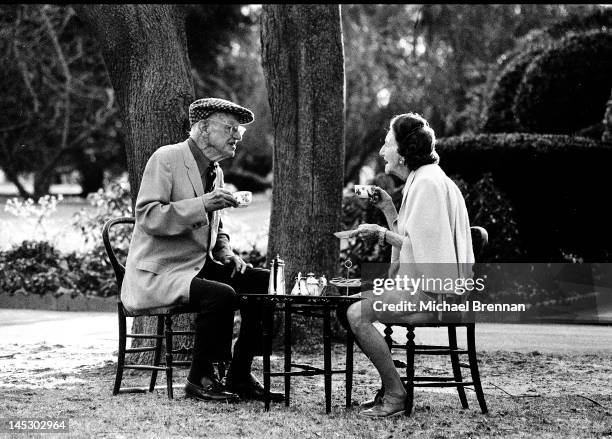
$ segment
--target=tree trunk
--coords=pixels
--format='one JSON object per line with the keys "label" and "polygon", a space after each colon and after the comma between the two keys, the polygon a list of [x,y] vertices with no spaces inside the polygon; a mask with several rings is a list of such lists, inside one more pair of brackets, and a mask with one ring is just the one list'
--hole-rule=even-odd
{"label": "tree trunk", "polygon": [[[132,199],[134,205],[137,196],[143,172],[148,159],[155,150],[161,146],[184,140],[188,126],[188,106],[194,99],[194,90],[187,50],[183,15],[175,5],[129,4],[102,4],[98,5],[74,5],[79,17],[87,23],[97,38],[121,112],[126,143],[126,152]],[[134,331],[155,333],[156,320],[136,318],[134,322]],[[191,328],[191,320],[189,315],[175,319],[177,329]],[[147,353],[138,356],[140,361],[150,361],[151,356]],[[187,341],[177,340],[177,348]]]}
{"label": "tree trunk", "polygon": [[273,195],[268,246],[268,261],[278,253],[285,260],[287,287],[292,288],[297,271],[325,274],[328,278],[338,272],[339,243],[332,233],[340,229],[344,158],[344,59],[339,5],[263,5],[261,30],[262,60],[274,128],[273,173]]}
{"label": "tree trunk", "polygon": [[607,101],[605,113],[603,122],[604,128],[602,138],[602,142],[609,144],[612,144],[612,90],[609,100]]}
{"label": "tree trunk", "polygon": [[40,172],[37,169],[34,173],[33,192],[32,198],[37,201],[42,197],[49,194],[53,176],[51,172]]}
{"label": "tree trunk", "polygon": [[25,199],[32,198],[32,194],[28,192],[24,186],[20,182],[18,177],[18,173],[12,171],[8,166],[4,166],[3,169],[8,180],[13,183],[16,187],[18,191],[20,196]]}
{"label": "tree trunk", "polygon": [[144,168],[150,155],[161,146],[185,140],[188,121],[188,106],[194,99],[194,90],[186,44],[183,13],[174,5],[130,4],[120,5],[102,4],[74,6],[80,17],[88,23],[96,36],[112,83],[114,88],[124,124],[123,128],[126,144],[127,161],[133,202],[135,202]]}

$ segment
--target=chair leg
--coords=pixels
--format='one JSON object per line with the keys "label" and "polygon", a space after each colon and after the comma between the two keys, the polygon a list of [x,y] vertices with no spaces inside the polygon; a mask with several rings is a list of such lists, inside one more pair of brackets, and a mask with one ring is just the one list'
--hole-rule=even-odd
{"label": "chair leg", "polygon": [[[454,378],[455,382],[461,382],[463,381],[461,372],[461,368],[459,364],[459,355],[455,352],[456,353],[451,352],[457,348],[456,326],[448,326],[448,332],[449,346],[451,350],[450,356],[451,360]],[[464,386],[458,384],[457,389],[462,406],[465,410],[469,407],[465,392]]]}
{"label": "chair leg", "polygon": [[170,315],[167,315],[164,317],[165,321],[165,330],[166,352],[165,356],[166,362],[166,372],[167,390],[168,398],[172,399],[173,397],[172,379],[173,371],[173,338],[172,319]]}
{"label": "chair leg", "polygon": [[386,325],[384,331],[385,336],[384,337],[386,343],[390,351],[392,351],[392,342],[393,344],[392,338],[393,330],[391,325]]}
{"label": "chair leg", "polygon": [[[153,365],[158,367],[160,363],[162,344],[162,338],[156,338]],[[164,325],[163,316],[158,316],[157,327],[156,335],[164,335]],[[151,376],[150,384],[149,388],[149,392],[153,392],[156,383],[158,372],[157,370],[153,370]]]}
{"label": "chair leg", "polygon": [[406,389],[407,395],[405,403],[405,415],[410,416],[413,407],[414,393],[414,371],[415,345],[414,341],[415,335],[414,331],[415,327],[408,324],[407,330],[406,357],[407,355],[406,375],[407,379],[406,384]]}
{"label": "chair leg", "polygon": [[292,317],[291,302],[284,303],[284,371],[288,375],[285,375],[284,380],[285,402],[285,406],[289,408],[290,402],[290,397],[291,377],[288,373],[290,373],[292,368],[291,365],[291,335]]}
{"label": "chair leg", "polygon": [[113,390],[113,395],[117,395],[120,391],[124,368],[125,361],[126,339],[126,318],[123,312],[121,303],[118,303],[118,325],[119,329],[118,352],[118,357],[116,375],[115,382]]}
{"label": "chair leg", "polygon": [[331,347],[331,331],[330,308],[326,305],[323,311],[323,323],[324,329],[323,333],[324,349],[324,379],[325,397],[326,413],[331,413],[332,381]]}
{"label": "chair leg", "polygon": [[476,354],[475,341],[475,324],[467,324],[467,338],[468,350],[469,364],[473,383],[476,394],[482,413],[484,414],[488,412],[481,383]]}

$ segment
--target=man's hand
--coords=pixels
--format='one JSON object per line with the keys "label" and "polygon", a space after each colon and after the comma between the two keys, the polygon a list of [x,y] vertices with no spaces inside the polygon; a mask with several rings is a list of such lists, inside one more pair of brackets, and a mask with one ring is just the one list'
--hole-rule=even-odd
{"label": "man's hand", "polygon": [[223,209],[229,207],[238,207],[239,203],[234,197],[227,189],[222,188],[218,188],[202,196],[206,212],[210,212]]}
{"label": "man's hand", "polygon": [[224,265],[233,264],[234,266],[231,276],[232,278],[238,271],[242,274],[245,272],[247,267],[253,268],[252,264],[248,263],[248,264],[238,256],[234,254],[235,255],[229,255],[223,258],[222,261]]}

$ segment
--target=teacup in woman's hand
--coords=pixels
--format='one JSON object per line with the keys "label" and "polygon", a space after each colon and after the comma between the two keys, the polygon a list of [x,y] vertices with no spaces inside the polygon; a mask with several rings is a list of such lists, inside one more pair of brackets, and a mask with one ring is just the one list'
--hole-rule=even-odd
{"label": "teacup in woman's hand", "polygon": [[233,193],[234,198],[238,201],[239,205],[238,207],[240,208],[247,207],[252,201],[252,192],[248,191],[239,191]]}
{"label": "teacup in woman's hand", "polygon": [[373,190],[373,185],[355,185],[354,188],[355,193],[358,198],[369,198],[372,196]]}

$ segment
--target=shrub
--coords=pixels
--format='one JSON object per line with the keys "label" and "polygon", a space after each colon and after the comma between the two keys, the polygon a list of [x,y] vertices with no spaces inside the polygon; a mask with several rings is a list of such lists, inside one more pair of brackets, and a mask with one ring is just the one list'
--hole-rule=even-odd
{"label": "shrub", "polygon": [[521,131],[517,124],[513,110],[513,105],[517,90],[520,83],[527,68],[536,56],[538,56],[544,49],[540,47],[523,52],[519,55],[514,57],[504,68],[497,78],[491,90],[483,117],[482,132],[492,133],[511,132]]}
{"label": "shrub", "polygon": [[603,7],[605,8],[596,9],[585,15],[577,14],[572,14],[552,25],[539,29],[534,29],[529,32],[518,40],[514,48],[508,51],[499,57],[497,63],[500,71],[517,56],[536,47],[545,46],[565,36],[570,33],[581,33],[593,30],[603,30],[612,28],[612,9]]}
{"label": "shrub", "polygon": [[513,107],[513,111],[520,127],[529,132],[567,134],[602,121],[612,84],[612,31],[594,31],[583,34],[572,35],[562,39],[552,47],[537,56],[527,68],[518,88]]}
{"label": "shrub", "polygon": [[469,184],[473,184],[489,172],[496,185],[506,196],[515,211],[516,222],[525,252],[522,259],[531,262],[565,261],[564,254],[574,254],[588,261],[605,261],[611,257],[612,235],[606,216],[599,210],[602,203],[602,189],[609,185],[609,165],[612,161],[612,149],[600,142],[585,138],[556,135],[542,135],[518,133],[450,137],[439,139],[437,149],[441,157],[440,166],[450,175],[457,175]]}
{"label": "shrub", "polygon": [[583,32],[596,29],[602,30],[612,28],[612,9],[605,7],[606,8],[596,9],[585,15],[572,14],[565,19],[545,28],[545,33],[553,38],[559,38],[565,35],[569,32]]}
{"label": "shrub", "polygon": [[498,58],[496,69],[498,73],[491,86],[481,121],[481,131],[491,133],[525,131],[514,118],[513,106],[518,88],[526,70],[536,56],[540,55],[544,50],[548,49],[560,39],[572,33],[581,33],[596,30],[600,31],[612,28],[612,8],[602,8],[593,11],[586,15],[573,14],[557,23],[542,29],[535,29],[520,38],[514,48],[506,52]]}
{"label": "shrub", "polygon": [[[86,242],[93,244],[94,248],[102,246],[102,229],[106,221],[111,218],[127,216],[133,216],[129,181],[124,177],[112,181],[102,189],[94,193],[90,193],[87,197],[88,202],[93,209],[82,209],[74,215],[72,225],[78,229],[84,237]],[[117,245],[121,248],[126,249],[129,245],[129,239],[130,235],[126,233],[119,233],[121,227],[111,228],[111,242]]]}
{"label": "shrub", "polygon": [[519,231],[516,224],[515,213],[511,203],[506,196],[496,185],[491,173],[485,173],[483,177],[472,185],[467,184],[463,179],[457,177],[453,178],[464,196],[470,220],[470,225],[483,227],[487,230],[489,238],[488,243],[479,258],[479,262],[496,261],[503,261],[507,262],[519,260],[523,254]]}
{"label": "shrub", "polygon": [[20,245],[15,245],[10,249],[0,253],[0,292],[7,294],[41,295],[50,294],[54,296],[69,295],[73,297],[80,295],[105,297],[115,295],[117,291],[114,274],[110,265],[94,252],[79,253],[73,252],[65,254],[61,253],[46,241],[23,241]]}

